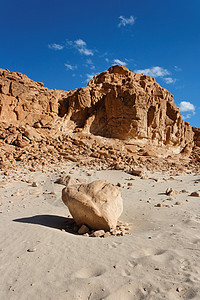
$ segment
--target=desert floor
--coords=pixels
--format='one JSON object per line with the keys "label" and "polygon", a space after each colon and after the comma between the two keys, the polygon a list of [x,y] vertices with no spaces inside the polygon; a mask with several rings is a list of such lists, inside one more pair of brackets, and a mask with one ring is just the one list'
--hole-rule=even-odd
{"label": "desert floor", "polygon": [[[102,299],[125,300],[151,299],[155,300],[200,299],[200,198],[190,196],[191,192],[200,190],[200,176],[189,174],[173,177],[169,174],[155,173],[148,173],[148,178],[144,179],[129,175],[121,171],[106,170],[102,171],[90,170],[77,168],[74,163],[49,169],[43,172],[31,172],[27,170],[8,171],[8,175],[1,174],[0,195],[0,268],[1,272],[0,283],[0,300],[55,299],[69,299],[98,300]],[[124,236],[113,236],[106,238],[94,238],[82,236],[65,230],[66,222],[70,216],[67,207],[62,203],[61,192],[64,186],[54,182],[63,171],[66,175],[70,172],[72,177],[86,179],[90,182],[99,179],[105,180],[116,185],[119,181],[123,185],[120,188],[124,202],[124,211],[119,220],[131,224],[129,234]],[[170,197],[164,193],[169,186],[180,192]],[[33,181],[38,183],[36,187],[31,186]],[[128,182],[134,183],[132,187],[127,186]]]}

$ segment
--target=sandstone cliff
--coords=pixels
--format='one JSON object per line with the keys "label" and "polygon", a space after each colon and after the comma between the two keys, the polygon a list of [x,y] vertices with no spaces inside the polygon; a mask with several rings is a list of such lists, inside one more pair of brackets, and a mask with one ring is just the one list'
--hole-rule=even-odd
{"label": "sandstone cliff", "polygon": [[135,74],[123,66],[113,66],[107,71],[97,75],[89,82],[87,87],[81,88],[75,91],[61,103],[62,111],[62,115],[67,114],[70,119],[75,123],[77,127],[81,127],[94,134],[109,137],[123,139],[136,139],[144,144],[165,145],[174,146],[182,148],[187,144],[193,142],[193,132],[189,123],[183,121],[179,110],[174,102],[172,94],[158,84],[153,77],[145,75]]}
{"label": "sandstone cliff", "polygon": [[[25,162],[30,166],[38,165],[66,160],[83,163],[88,163],[92,166],[98,166],[129,170],[135,166],[144,166],[148,161],[148,167],[161,168],[158,161],[153,159],[158,156],[163,159],[172,153],[181,153],[180,160],[180,170],[183,166],[183,155],[189,157],[195,140],[196,149],[199,144],[199,130],[192,128],[188,122],[184,122],[170,92],[160,86],[152,77],[133,73],[124,66],[113,66],[107,71],[97,75],[90,81],[86,87],[70,91],[51,90],[44,87],[42,83],[33,81],[23,74],[0,69],[0,165],[13,164],[17,162]],[[192,156],[195,160],[195,168],[197,167],[200,154],[197,150]],[[180,159],[174,156],[168,159],[172,165]],[[163,160],[161,169],[168,169],[169,164]],[[187,161],[185,165],[189,166]]]}

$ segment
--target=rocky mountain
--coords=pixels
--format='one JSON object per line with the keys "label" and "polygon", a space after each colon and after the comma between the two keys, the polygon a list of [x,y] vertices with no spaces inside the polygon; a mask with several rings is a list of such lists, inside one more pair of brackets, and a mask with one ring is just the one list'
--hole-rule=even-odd
{"label": "rocky mountain", "polygon": [[[88,86],[69,91],[52,90],[45,88],[41,82],[34,82],[25,75],[7,70],[0,69],[0,139],[1,149],[0,158],[2,163],[6,161],[12,162],[28,160],[36,160],[43,154],[50,154],[54,153],[54,157],[62,157],[65,151],[65,158],[72,155],[77,162],[80,158],[75,159],[75,153],[79,156],[85,152],[87,156],[97,160],[105,159],[111,166],[115,160],[113,156],[117,155],[115,149],[121,149],[121,153],[117,157],[123,153],[127,159],[121,157],[120,161],[126,160],[130,162],[134,155],[139,155],[153,156],[161,150],[163,157],[173,153],[184,153],[190,155],[194,144],[199,147],[199,130],[191,127],[189,123],[182,120],[179,110],[174,102],[172,94],[157,83],[154,78],[141,74],[135,74],[123,66],[113,66],[105,72],[98,74],[89,82]],[[92,146],[81,151],[80,140],[84,138]],[[99,147],[100,154],[94,150]],[[73,147],[67,147],[71,142]],[[51,156],[52,162],[56,160]],[[101,153],[107,151],[107,154]],[[93,144],[89,142],[93,140]]]}

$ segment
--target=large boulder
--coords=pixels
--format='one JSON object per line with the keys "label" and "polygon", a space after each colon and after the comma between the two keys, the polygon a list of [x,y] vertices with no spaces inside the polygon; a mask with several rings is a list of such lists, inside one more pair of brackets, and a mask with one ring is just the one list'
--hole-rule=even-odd
{"label": "large boulder", "polygon": [[93,229],[98,230],[102,229],[106,231],[116,227],[117,221],[123,210],[123,201],[119,189],[115,186],[109,183],[102,181],[98,180],[88,184],[75,185],[64,188],[62,192],[62,200],[67,206],[74,219],[78,226],[80,226],[84,224],[88,226]]}

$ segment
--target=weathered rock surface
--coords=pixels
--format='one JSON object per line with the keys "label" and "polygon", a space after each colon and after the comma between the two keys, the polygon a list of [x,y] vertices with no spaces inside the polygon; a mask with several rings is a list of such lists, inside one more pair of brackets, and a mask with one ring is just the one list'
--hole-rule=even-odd
{"label": "weathered rock surface", "polygon": [[118,219],[121,214],[123,210],[123,201],[119,189],[113,185],[103,181],[98,180],[88,184],[84,184],[71,186],[65,188],[62,192],[62,200],[67,206],[74,219],[78,226],[86,225],[93,229],[99,230],[103,230],[107,231],[111,229],[116,227]]}
{"label": "weathered rock surface", "polygon": [[107,71],[97,75],[89,82],[87,87],[81,88],[75,91],[62,102],[61,100],[62,112],[68,114],[69,119],[73,121],[78,126],[96,135],[122,139],[136,139],[145,144],[150,144],[163,146],[164,145],[177,147],[177,152],[186,145],[193,143],[193,132],[191,127],[188,122],[184,122],[170,92],[160,86],[152,77],[145,75],[135,74],[123,66],[113,66]]}
{"label": "weathered rock surface", "polygon": [[[125,67],[119,66],[113,66],[107,71],[95,76],[86,87],[70,91],[58,91],[45,88],[42,83],[33,81],[23,74],[0,69],[0,169],[14,167],[20,164],[34,170],[50,164],[54,164],[64,161],[73,162],[82,166],[88,166],[92,168],[122,170],[135,176],[134,170],[169,170],[185,172],[188,168],[199,169],[200,153],[200,129],[191,127],[188,122],[183,121],[178,109],[174,103],[173,97],[167,90],[160,87],[153,78],[144,75],[134,74]],[[195,145],[193,146],[193,135]]]}

